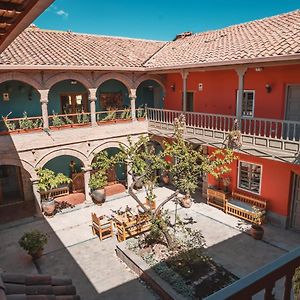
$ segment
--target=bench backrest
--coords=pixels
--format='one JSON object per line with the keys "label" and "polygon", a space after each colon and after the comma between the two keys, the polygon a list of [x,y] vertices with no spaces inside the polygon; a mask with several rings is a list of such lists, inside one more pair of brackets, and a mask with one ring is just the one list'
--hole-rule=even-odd
{"label": "bench backrest", "polygon": [[233,198],[249,204],[258,208],[265,209],[266,209],[267,205],[267,201],[266,200],[257,198],[258,197],[250,196],[248,195],[237,191],[233,191],[232,194],[232,196]]}

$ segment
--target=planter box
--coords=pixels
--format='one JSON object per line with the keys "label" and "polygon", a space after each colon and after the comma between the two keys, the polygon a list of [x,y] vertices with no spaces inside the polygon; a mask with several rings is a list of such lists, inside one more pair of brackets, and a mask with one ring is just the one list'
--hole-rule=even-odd
{"label": "planter box", "polygon": [[151,269],[143,259],[131,251],[126,248],[126,243],[124,242],[116,245],[116,253],[119,258],[133,271],[153,289],[162,299],[167,300],[185,300],[186,298],[179,294],[173,289],[171,285],[162,279],[160,277],[155,271]]}

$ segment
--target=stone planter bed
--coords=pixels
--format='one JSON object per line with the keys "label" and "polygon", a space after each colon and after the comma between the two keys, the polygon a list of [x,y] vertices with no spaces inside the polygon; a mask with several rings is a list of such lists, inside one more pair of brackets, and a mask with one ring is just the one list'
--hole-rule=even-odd
{"label": "stone planter bed", "polygon": [[[201,299],[213,293],[234,282],[238,278],[216,263],[210,258],[203,254],[203,249],[200,250],[196,248],[182,254],[159,261],[155,261],[149,251],[144,249],[145,253],[137,251],[132,249],[134,244],[138,244],[137,239],[132,239],[128,241],[120,243],[116,246],[116,252],[119,258],[144,281],[163,299]],[[186,259],[186,265],[184,262],[183,255]]]}

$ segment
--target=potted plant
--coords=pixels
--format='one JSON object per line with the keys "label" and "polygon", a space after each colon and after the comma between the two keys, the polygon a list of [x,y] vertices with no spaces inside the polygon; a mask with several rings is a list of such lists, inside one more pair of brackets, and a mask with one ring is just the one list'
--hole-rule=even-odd
{"label": "potted plant", "polygon": [[47,198],[42,201],[42,208],[44,212],[48,215],[52,215],[55,209],[55,204],[54,199],[51,195],[51,190],[55,189],[64,184],[69,184],[72,180],[63,174],[61,173],[56,174],[51,170],[44,168],[40,168],[36,170],[38,177],[38,186],[39,192],[48,192],[46,193],[46,197]]}
{"label": "potted plant", "polygon": [[105,200],[106,194],[105,196],[104,188],[107,184],[107,178],[108,180],[107,172],[112,166],[112,161],[109,156],[107,152],[108,151],[102,151],[96,155],[95,160],[92,164],[92,168],[96,171],[91,175],[89,182],[89,186],[92,190],[91,195],[94,202],[98,204],[102,204]]}
{"label": "potted plant", "polygon": [[251,226],[251,234],[253,238],[257,240],[261,240],[262,239],[264,234],[264,230],[262,226],[261,226],[264,215],[264,211],[263,211],[255,206],[253,206],[254,215],[253,216],[253,222]]}
{"label": "potted plant", "polygon": [[26,250],[31,257],[35,260],[41,257],[43,253],[43,249],[46,244],[48,240],[47,235],[37,230],[32,230],[32,231],[24,233],[22,237],[21,237],[19,241],[19,245],[25,250]]}

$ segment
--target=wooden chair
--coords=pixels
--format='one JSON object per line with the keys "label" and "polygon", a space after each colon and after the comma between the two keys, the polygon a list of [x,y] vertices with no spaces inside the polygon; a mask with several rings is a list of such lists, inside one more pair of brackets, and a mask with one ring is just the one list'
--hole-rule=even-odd
{"label": "wooden chair", "polygon": [[92,217],[92,227],[93,235],[98,235],[99,238],[102,242],[102,240],[113,236],[113,222],[111,221],[103,221],[104,216],[96,217],[98,216],[94,213],[91,213]]}

